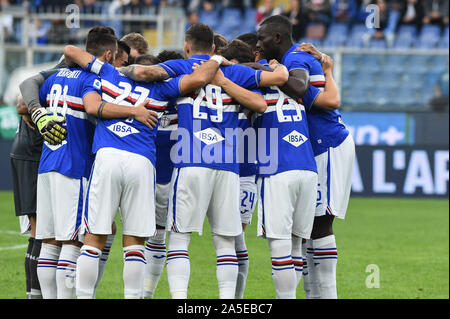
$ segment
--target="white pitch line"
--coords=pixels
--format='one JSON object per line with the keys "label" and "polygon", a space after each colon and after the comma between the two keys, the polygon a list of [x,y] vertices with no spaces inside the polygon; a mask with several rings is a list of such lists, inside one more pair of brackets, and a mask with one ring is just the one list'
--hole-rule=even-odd
{"label": "white pitch line", "polygon": [[17,235],[22,235],[22,233],[18,231],[8,230],[0,230],[0,234],[4,234]]}
{"label": "white pitch line", "polygon": [[[17,245],[6,247],[0,247],[0,251],[7,250],[22,249],[27,247],[29,245],[27,244],[23,244],[21,245]],[[18,235],[23,236],[23,234],[22,233],[18,231],[8,230],[0,230],[0,234],[14,235]]]}
{"label": "white pitch line", "polygon": [[10,250],[19,249],[25,248],[29,245],[27,244],[23,244],[25,245],[19,245],[7,247],[0,247],[0,251],[6,250]]}

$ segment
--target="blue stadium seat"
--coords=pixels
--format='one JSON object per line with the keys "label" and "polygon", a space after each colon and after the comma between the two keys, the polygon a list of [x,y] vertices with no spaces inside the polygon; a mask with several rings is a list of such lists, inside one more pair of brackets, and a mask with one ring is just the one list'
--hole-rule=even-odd
{"label": "blue stadium seat", "polygon": [[351,30],[350,33],[350,38],[353,39],[362,39],[363,34],[367,32],[368,30],[365,24],[356,24],[354,25],[353,25]]}
{"label": "blue stadium seat", "polygon": [[219,33],[229,40],[233,39],[239,35],[241,22],[242,22],[242,18],[240,9],[232,8],[225,8],[222,13],[218,27],[216,32]]}
{"label": "blue stadium seat", "polygon": [[385,56],[384,68],[388,70],[391,70],[395,72],[404,70],[406,66],[407,56],[402,54],[390,54]]}
{"label": "blue stadium seat", "polygon": [[334,48],[336,48],[342,46],[345,42],[345,38],[329,36],[329,35],[323,40],[322,45],[323,47]]}
{"label": "blue stadium seat", "polygon": [[418,32],[416,26],[412,25],[401,25],[398,30],[397,33],[396,37],[400,39],[413,39],[417,37]]}
{"label": "blue stadium seat", "polygon": [[347,48],[351,48],[356,49],[362,48],[364,47],[363,40],[360,38],[350,38],[346,41],[345,45]]}
{"label": "blue stadium seat", "polygon": [[357,89],[353,87],[353,88],[346,90],[344,90],[343,94],[342,103],[343,105],[350,106],[361,107],[367,105],[368,97],[368,93],[367,89]]}
{"label": "blue stadium seat", "polygon": [[387,47],[386,41],[383,39],[372,39],[369,43],[369,48],[372,49],[386,49]]}
{"label": "blue stadium seat", "polygon": [[428,50],[435,49],[439,41],[439,39],[431,38],[420,38],[416,43],[416,48],[420,50]]}
{"label": "blue stadium seat", "polygon": [[365,71],[376,72],[380,71],[382,67],[382,55],[378,54],[364,54],[362,58],[362,62],[359,68],[361,71]]}
{"label": "blue stadium seat", "polygon": [[429,68],[430,64],[430,60],[431,56],[427,55],[410,55],[408,59],[408,68],[412,70],[412,69],[417,70],[423,72],[427,70]]}
{"label": "blue stadium seat", "polygon": [[401,106],[408,107],[421,105],[422,103],[421,99],[417,97],[417,90],[413,88],[407,87],[401,87],[397,90],[394,90],[393,98],[392,102],[397,106]]}
{"label": "blue stadium seat", "polygon": [[431,70],[439,71],[443,71],[445,70],[449,60],[449,55],[447,54],[445,55],[435,55],[431,57],[430,62]]}
{"label": "blue stadium seat", "polygon": [[303,42],[307,43],[311,43],[312,44],[316,47],[320,47],[322,45],[322,41],[318,39],[313,38],[309,38],[305,37],[300,39],[299,39],[298,43],[303,43]]}
{"label": "blue stadium seat", "polygon": [[379,73],[378,78],[377,86],[379,87],[386,88],[395,88],[399,86],[400,85],[401,75],[402,75],[401,71],[394,71],[387,68],[383,68],[383,70]]}
{"label": "blue stadium seat", "polygon": [[373,106],[383,107],[392,105],[392,99],[391,92],[389,88],[379,87],[374,87],[369,90],[369,96],[368,103]]}
{"label": "blue stadium seat", "polygon": [[199,22],[205,24],[209,25],[213,30],[216,29],[219,23],[219,12],[216,10],[209,12],[202,10],[199,15]]}
{"label": "blue stadium seat", "polygon": [[243,22],[240,27],[239,33],[241,34],[248,33],[252,33],[256,32],[256,26],[257,28],[256,19],[256,9],[252,8],[247,8],[244,14],[243,18]]}
{"label": "blue stadium seat", "polygon": [[393,45],[393,49],[400,50],[406,50],[412,48],[415,44],[416,40],[413,38],[396,38]]}
{"label": "blue stadium seat", "polygon": [[422,27],[416,47],[416,48],[424,50],[431,49],[435,48],[439,41],[441,37],[441,28],[437,25],[426,25]]}
{"label": "blue stadium seat", "polygon": [[373,87],[374,86],[378,79],[378,72],[373,72],[369,70],[367,70],[358,72],[354,78],[354,81],[353,85],[356,87],[362,88],[366,88]]}

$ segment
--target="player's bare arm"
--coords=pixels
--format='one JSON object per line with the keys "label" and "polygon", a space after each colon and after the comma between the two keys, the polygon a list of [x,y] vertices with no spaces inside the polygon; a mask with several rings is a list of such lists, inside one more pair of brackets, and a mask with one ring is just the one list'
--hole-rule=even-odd
{"label": "player's bare arm", "polygon": [[224,59],[218,56],[217,60],[212,59],[203,63],[197,68],[195,69],[193,73],[183,76],[180,80],[180,85],[179,83],[181,93],[184,94],[195,90],[199,88],[203,87],[211,82],[219,69],[219,67]]}
{"label": "player's bare arm", "polygon": [[289,77],[287,82],[282,86],[279,87],[283,92],[292,98],[297,99],[302,98],[305,94],[308,88],[309,84],[309,75],[307,71],[303,69],[294,69],[289,72]]}
{"label": "player's bare arm", "polygon": [[86,112],[91,115],[95,116],[98,118],[112,119],[115,118],[127,118],[131,117],[142,123],[150,128],[153,128],[157,126],[157,114],[154,112],[146,108],[147,100],[139,104],[134,107],[119,105],[102,101],[101,96],[97,93],[93,92],[85,95],[83,102]]}
{"label": "player's bare arm", "polygon": [[66,62],[67,65],[71,65],[75,64],[83,68],[86,68],[91,61],[92,63],[93,55],[89,53],[82,49],[72,45],[67,45],[64,49],[64,54]]}
{"label": "player's bare arm", "polygon": [[224,76],[223,72],[219,69],[216,74],[211,84],[219,86],[223,89],[240,104],[244,106],[253,111],[260,113],[264,113],[267,108],[267,104],[264,99],[263,96],[255,92],[250,91],[236,84]]}
{"label": "player's bare arm", "polygon": [[28,109],[21,96],[18,96],[16,106],[17,113],[20,115],[26,124],[30,129],[35,130],[35,127],[28,112]]}
{"label": "player's bare arm", "polygon": [[322,64],[322,68],[326,79],[324,91],[319,93],[314,102],[314,106],[329,110],[334,110],[339,108],[340,102],[340,98],[338,86],[337,86],[332,74],[333,68],[333,60],[327,55],[323,54],[324,60]]}
{"label": "player's bare arm", "polygon": [[289,73],[287,69],[284,65],[280,64],[273,64],[271,68],[272,68],[273,72],[267,71],[263,71],[261,72],[260,81],[260,86],[262,87],[277,86],[282,86],[286,84],[289,78]]}
{"label": "player's bare arm", "polygon": [[156,65],[140,65],[134,64],[126,67],[122,67],[118,69],[121,73],[133,80],[143,82],[152,82],[166,80],[170,77],[166,70],[160,66]]}

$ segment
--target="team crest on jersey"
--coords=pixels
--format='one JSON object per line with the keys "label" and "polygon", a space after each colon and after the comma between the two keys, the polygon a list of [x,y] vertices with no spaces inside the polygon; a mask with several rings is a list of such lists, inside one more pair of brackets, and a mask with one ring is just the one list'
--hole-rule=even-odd
{"label": "team crest on jersey", "polygon": [[121,137],[123,137],[127,136],[131,134],[139,133],[139,130],[138,130],[131,126],[125,123],[121,122],[118,122],[108,126],[108,129],[117,135]]}
{"label": "team crest on jersey", "polygon": [[307,141],[308,139],[307,137],[300,133],[295,130],[294,130],[289,134],[282,138],[284,140],[294,146],[297,147],[301,145]]}
{"label": "team crest on jersey", "polygon": [[165,127],[169,126],[171,121],[169,117],[165,116],[162,116],[160,120],[160,123],[161,127],[165,128]]}
{"label": "team crest on jersey", "polygon": [[218,143],[224,140],[224,138],[218,133],[212,129],[211,128],[207,128],[207,129],[193,133],[195,134],[193,135],[206,144],[209,145],[213,144]]}

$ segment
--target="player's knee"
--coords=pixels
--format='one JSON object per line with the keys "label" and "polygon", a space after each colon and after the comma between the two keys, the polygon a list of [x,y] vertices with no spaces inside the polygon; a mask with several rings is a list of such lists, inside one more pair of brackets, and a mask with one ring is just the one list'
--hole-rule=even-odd
{"label": "player's knee", "polygon": [[313,227],[311,234],[311,238],[313,239],[317,239],[325,237],[333,234],[333,230],[332,226],[334,218],[334,216],[325,215],[323,216],[315,217]]}

